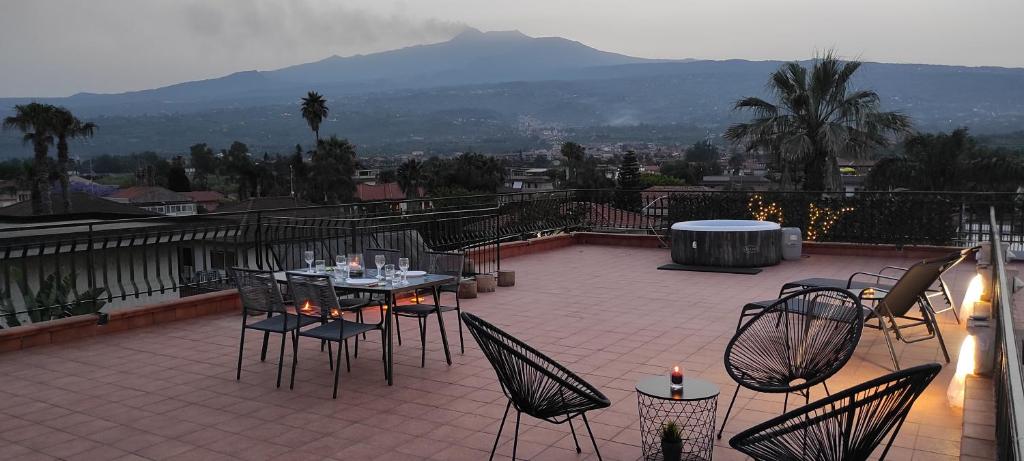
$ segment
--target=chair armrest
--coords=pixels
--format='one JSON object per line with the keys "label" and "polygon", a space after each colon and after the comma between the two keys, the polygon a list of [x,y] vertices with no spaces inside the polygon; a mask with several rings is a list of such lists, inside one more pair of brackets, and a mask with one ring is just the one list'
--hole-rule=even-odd
{"label": "chair armrest", "polygon": [[855,277],[859,275],[865,275],[870,276],[876,278],[875,283],[879,283],[881,279],[884,279],[898,282],[899,278],[883,275],[879,273],[874,273],[858,271],[859,272],[855,272],[849,277],[846,289],[849,289],[853,282]]}
{"label": "chair armrest", "polygon": [[909,270],[909,268],[897,266],[886,266],[877,272],[882,275],[885,271],[889,270],[905,272]]}

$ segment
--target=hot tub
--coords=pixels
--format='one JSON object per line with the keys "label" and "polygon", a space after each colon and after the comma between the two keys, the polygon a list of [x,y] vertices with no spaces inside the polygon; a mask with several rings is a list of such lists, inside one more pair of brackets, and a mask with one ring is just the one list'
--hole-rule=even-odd
{"label": "hot tub", "polygon": [[758,267],[778,264],[782,255],[782,233],[780,225],[774,222],[750,220],[700,220],[674,223],[671,228],[672,238],[672,258],[675,263],[686,265],[729,267]]}

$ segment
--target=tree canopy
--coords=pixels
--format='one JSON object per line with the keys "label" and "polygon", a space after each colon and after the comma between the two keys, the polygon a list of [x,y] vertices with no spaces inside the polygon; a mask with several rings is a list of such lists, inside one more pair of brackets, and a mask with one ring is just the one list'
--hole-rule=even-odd
{"label": "tree canopy", "polygon": [[864,156],[869,150],[888,145],[893,137],[908,134],[911,129],[910,118],[900,113],[882,111],[878,94],[870,90],[851,89],[852,79],[862,64],[857,61],[841,61],[830,52],[822,57],[814,59],[809,70],[798,62],[785,63],[770,77],[768,87],[775,101],[770,101],[756,97],[746,97],[736,102],[735,109],[753,113],[752,121],[731,125],[725,133],[725,137],[749,150],[766,150],[785,161],[803,167],[804,190],[819,191],[838,191],[842,188],[837,158]]}

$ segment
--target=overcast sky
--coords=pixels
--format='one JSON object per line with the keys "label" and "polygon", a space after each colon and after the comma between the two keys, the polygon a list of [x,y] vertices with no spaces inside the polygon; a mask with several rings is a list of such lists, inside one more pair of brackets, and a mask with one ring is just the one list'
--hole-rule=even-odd
{"label": "overcast sky", "polygon": [[0,96],[62,96],[81,91],[115,92],[150,88],[184,81],[215,77],[242,70],[266,70],[320,59],[335,54],[342,56],[446,40],[468,25],[485,31],[518,29],[531,36],[563,36],[600,49],[648,58],[763,59],[803,59],[823,49],[834,48],[843,56],[873,61],[1024,67],[1024,0],[387,0],[0,0]]}

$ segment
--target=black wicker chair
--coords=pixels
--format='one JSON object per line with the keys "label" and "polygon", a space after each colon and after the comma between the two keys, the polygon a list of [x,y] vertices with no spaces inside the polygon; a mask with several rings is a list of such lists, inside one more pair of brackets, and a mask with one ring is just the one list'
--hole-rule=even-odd
{"label": "black wicker chair", "polygon": [[852,356],[861,336],[864,323],[863,307],[856,296],[846,290],[830,288],[810,288],[793,293],[775,302],[743,325],[727,345],[724,361],[727,373],[738,383],[717,437],[721,437],[741,386],[762,393],[785,393],[784,412],[790,393],[800,393],[809,401],[809,388],[819,384],[825,385],[825,381],[843,367]]}
{"label": "black wicker chair", "polygon": [[[304,317],[288,313],[279,290],[279,285],[272,272],[238,268],[233,268],[228,272],[240,294],[243,314],[236,380],[240,380],[246,329],[264,332],[264,340],[261,355],[261,361],[265,361],[267,349],[267,340],[270,333],[281,333],[281,346],[277,376],[277,387],[280,387],[286,336],[291,332],[294,342],[296,330],[303,326],[318,323],[319,319]],[[251,323],[248,320],[250,316],[263,316],[267,318]]]}
{"label": "black wicker chair", "polygon": [[933,363],[907,369],[883,376],[842,391],[741,432],[730,440],[730,446],[757,460],[769,461],[794,460],[833,460],[856,461],[866,460],[891,431],[891,435],[878,460],[884,460],[912,405],[941,370],[941,365]]}
{"label": "black wicker chair", "polygon": [[[313,318],[316,322],[324,321],[324,323],[313,328],[298,331],[298,336],[312,337],[322,341],[338,343],[337,363],[333,363],[334,359],[330,357],[335,375],[334,380],[333,398],[337,398],[337,390],[340,371],[341,349],[343,344],[345,349],[346,363],[348,368],[348,339],[368,331],[381,330],[382,345],[386,343],[384,335],[383,319],[375,324],[370,324],[345,320],[329,275],[297,273],[289,272],[287,276],[289,286],[295,299],[296,306],[308,306],[313,309],[311,313],[300,307],[298,311],[299,317],[303,319]],[[295,351],[293,358],[290,387],[294,387],[295,370],[297,361],[298,337],[293,338]]]}
{"label": "black wicker chair", "polygon": [[514,405],[517,412],[512,457],[515,461],[517,448],[520,418],[522,413],[556,424],[568,423],[576,446],[577,453],[582,452],[572,424],[572,418],[581,417],[588,431],[598,459],[602,459],[585,413],[592,410],[609,407],[611,402],[597,389],[535,349],[476,316],[462,312],[461,317],[494,369],[503,391],[509,400],[489,459],[493,459],[509,409]]}

